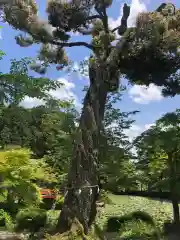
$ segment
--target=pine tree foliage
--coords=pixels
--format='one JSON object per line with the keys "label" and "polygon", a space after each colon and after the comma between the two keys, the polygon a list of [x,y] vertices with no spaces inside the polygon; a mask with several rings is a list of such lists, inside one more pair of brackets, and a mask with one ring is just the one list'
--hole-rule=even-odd
{"label": "pine tree foliage", "polygon": [[[130,13],[130,8],[125,3],[123,11],[123,16],[117,28],[111,29],[108,23],[108,17],[106,13],[106,8],[112,4],[111,0],[102,1],[100,0],[75,0],[69,1],[63,0],[59,1],[55,0],[51,0],[47,1],[47,7],[48,21],[39,18],[36,4],[34,0],[22,1],[24,0],[15,0],[13,1],[3,1],[1,5],[4,12],[4,19],[14,28],[26,33],[16,37],[16,42],[22,46],[28,46],[34,43],[42,43],[38,58],[42,61],[58,64],[62,67],[68,64],[69,61],[63,47],[83,46],[87,47],[95,52],[96,57],[103,59],[107,59],[107,65],[109,65],[109,76],[107,76],[108,81],[112,81],[113,77],[117,80],[119,77],[118,69],[129,78],[132,83],[148,85],[153,82],[159,86],[164,86],[163,91],[165,95],[173,95],[179,92],[179,75],[177,71],[179,67],[179,57],[180,31],[179,27],[180,23],[180,10],[176,9],[173,4],[163,4],[158,7],[156,11],[138,14],[135,27],[127,28],[127,20]],[[92,43],[82,42],[70,42],[70,31],[75,31],[79,32],[83,35],[87,34],[92,35]],[[115,47],[110,43],[115,40],[115,30],[122,36]],[[39,68],[34,66],[38,70],[42,69],[39,63]],[[108,49],[108,59],[105,53]]]}

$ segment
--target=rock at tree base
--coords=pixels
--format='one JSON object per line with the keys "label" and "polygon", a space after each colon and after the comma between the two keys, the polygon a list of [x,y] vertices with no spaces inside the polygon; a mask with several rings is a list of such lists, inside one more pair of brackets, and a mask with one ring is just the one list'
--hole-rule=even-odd
{"label": "rock at tree base", "polygon": [[0,240],[24,240],[25,239],[22,235],[18,234],[5,231],[0,231]]}

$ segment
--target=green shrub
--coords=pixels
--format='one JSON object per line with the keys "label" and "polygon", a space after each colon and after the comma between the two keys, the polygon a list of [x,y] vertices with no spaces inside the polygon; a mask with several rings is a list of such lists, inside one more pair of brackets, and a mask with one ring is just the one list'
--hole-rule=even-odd
{"label": "green shrub", "polygon": [[99,200],[104,202],[106,204],[112,204],[112,202],[110,198],[109,197],[108,191],[107,193],[105,190],[101,190]]}
{"label": "green shrub", "polygon": [[8,230],[11,230],[13,227],[13,222],[9,214],[2,209],[0,209],[0,227],[4,227]]}
{"label": "green shrub", "polygon": [[[158,200],[152,200],[145,198],[138,197],[120,196],[109,194],[109,198],[110,198],[113,204],[106,204],[103,215],[99,218],[97,218],[96,222],[102,231],[107,230],[108,219],[112,219],[109,223],[110,233],[116,230],[120,229],[119,237],[123,239],[131,239],[129,240],[135,239],[131,236],[136,236],[141,235],[137,232],[140,232],[145,235],[151,234],[151,237],[144,236],[134,238],[137,239],[157,239],[157,230],[161,233],[161,240],[164,239],[162,236],[164,232],[163,231],[164,222],[169,221],[167,222],[172,222],[173,217],[172,210],[172,205],[171,203],[156,201]],[[139,221],[136,214],[134,221],[127,221],[127,216],[131,216],[134,211],[139,212],[146,212],[151,216],[154,221],[156,225],[156,229],[149,224],[145,221],[144,223],[142,216]],[[125,223],[122,222],[125,221]]]}
{"label": "green shrub", "polygon": [[35,232],[39,231],[39,229],[44,227],[46,225],[47,219],[47,215],[45,210],[36,208],[30,208],[28,209],[24,209],[20,210],[16,216],[16,220],[17,224],[16,229],[19,230],[30,230],[31,232]]}
{"label": "green shrub", "polygon": [[46,228],[49,230],[54,230],[55,226],[56,227],[60,213],[60,211],[53,210],[49,210],[48,212],[47,210],[47,221]]}
{"label": "green shrub", "polygon": [[141,240],[145,239],[146,240],[161,240],[163,239],[157,236],[157,232],[153,229],[153,227],[140,220],[135,220],[137,221],[129,221],[124,223],[121,227],[120,234],[120,238],[128,240],[138,239],[138,240],[142,239]]}
{"label": "green shrub", "polygon": [[6,212],[2,209],[0,209],[0,226],[2,227],[3,226],[4,228],[5,224],[6,220],[5,221],[5,216]]}

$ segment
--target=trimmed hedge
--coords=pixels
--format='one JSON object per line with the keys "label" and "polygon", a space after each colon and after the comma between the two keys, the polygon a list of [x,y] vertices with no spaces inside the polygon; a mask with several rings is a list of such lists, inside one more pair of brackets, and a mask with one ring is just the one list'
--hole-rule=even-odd
{"label": "trimmed hedge", "polygon": [[29,230],[32,232],[37,232],[46,225],[47,219],[47,215],[45,210],[36,208],[30,208],[28,209],[24,209],[20,210],[16,216],[16,230]]}

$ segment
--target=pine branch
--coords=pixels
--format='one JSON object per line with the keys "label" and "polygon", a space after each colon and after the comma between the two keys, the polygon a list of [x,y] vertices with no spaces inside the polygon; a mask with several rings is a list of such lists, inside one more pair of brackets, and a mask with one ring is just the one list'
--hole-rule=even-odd
{"label": "pine branch", "polygon": [[118,61],[119,55],[122,51],[124,49],[124,45],[125,45],[130,33],[132,30],[132,28],[127,28],[127,20],[129,16],[130,12],[130,8],[125,2],[123,9],[123,15],[121,21],[121,25],[118,27],[113,29],[112,32],[116,31],[117,30],[123,30],[122,33],[123,33],[121,39],[117,44],[114,50],[115,51],[112,51],[108,58],[107,63],[114,66],[118,66]]}
{"label": "pine branch", "polygon": [[86,21],[90,21],[96,19],[102,19],[102,18],[98,13],[97,15],[93,15],[88,17],[86,20]]}
{"label": "pine branch", "polygon": [[109,32],[108,19],[108,17],[106,11],[105,5],[103,5],[103,15],[102,20],[104,28],[104,29],[107,35]]}
{"label": "pine branch", "polygon": [[[49,41],[48,42],[48,43],[56,45],[63,48],[64,47],[69,47],[82,46],[86,47],[92,50],[94,50],[95,47],[92,45],[86,42],[80,42],[82,41],[76,42],[61,42],[53,40]],[[45,43],[47,43],[46,41]]]}
{"label": "pine branch", "polygon": [[128,28],[124,34],[121,38],[119,42],[118,42],[116,46],[112,47],[114,48],[114,52],[113,50],[107,60],[107,63],[111,64],[109,65],[114,65],[119,66],[116,63],[118,62],[119,56],[119,55],[122,51],[123,50],[129,36],[129,35],[132,30],[132,28]]}
{"label": "pine branch", "polygon": [[105,46],[107,50],[106,51],[106,59],[109,55],[110,53],[110,47],[109,49],[110,42],[108,37],[109,33],[108,17],[107,14],[104,0],[102,0],[103,4],[102,11],[103,15],[102,16],[102,21],[104,28],[104,30],[106,34],[107,42],[107,46]]}
{"label": "pine branch", "polygon": [[91,35],[92,33],[92,29],[89,29],[79,28],[78,31],[80,33],[83,35]]}
{"label": "pine branch", "polygon": [[117,27],[111,30],[112,33],[120,29],[122,27],[120,26]]}

